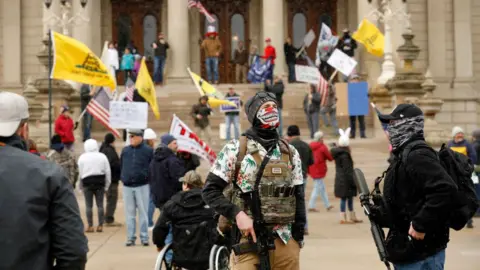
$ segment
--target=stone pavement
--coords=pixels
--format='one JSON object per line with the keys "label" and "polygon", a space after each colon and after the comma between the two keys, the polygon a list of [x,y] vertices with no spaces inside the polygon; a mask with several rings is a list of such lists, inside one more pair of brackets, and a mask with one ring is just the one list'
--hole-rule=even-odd
{"label": "stone pavement", "polygon": [[[331,212],[324,211],[319,197],[317,207],[323,211],[319,213],[308,213],[310,235],[305,238],[305,246],[301,252],[301,269],[309,270],[324,269],[336,269],[379,270],[386,268],[379,260],[376,249],[370,233],[370,225],[362,213],[357,197],[354,204],[359,216],[364,219],[364,223],[356,225],[339,225],[339,200],[333,197],[334,164],[330,163],[326,184],[330,200],[335,207]],[[153,269],[157,253],[155,247],[143,247],[138,245],[134,247],[125,247],[125,227],[118,228],[106,228],[104,233],[88,234],[90,251],[87,270],[102,270]],[[466,230],[451,233],[451,241],[447,250],[447,258],[446,269],[465,270],[471,270],[480,269],[480,219],[475,219],[478,227],[472,230]],[[372,181],[387,165],[388,150],[386,142],[378,139],[370,139],[360,140],[352,140],[352,148],[355,166],[363,170],[368,181]],[[124,222],[123,202],[120,195],[116,215],[117,221]],[[79,203],[84,216],[84,202],[83,195],[78,195]],[[199,171],[205,176],[208,169],[207,164],[203,164]],[[311,182],[307,188],[307,199],[312,189]]]}

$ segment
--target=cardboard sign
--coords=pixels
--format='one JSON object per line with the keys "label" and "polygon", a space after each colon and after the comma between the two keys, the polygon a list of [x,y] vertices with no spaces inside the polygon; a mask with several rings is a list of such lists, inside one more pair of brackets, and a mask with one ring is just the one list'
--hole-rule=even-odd
{"label": "cardboard sign", "polygon": [[148,124],[148,103],[144,102],[132,102],[110,101],[110,124],[113,128],[124,129],[146,129]]}
{"label": "cardboard sign", "polygon": [[369,111],[368,86],[368,82],[360,82],[356,83],[336,83],[335,88],[337,100],[336,107],[336,112],[337,116],[353,116],[368,115]]}
{"label": "cardboard sign", "polygon": [[315,36],[316,38],[314,31],[312,29],[305,35],[304,40],[304,46],[308,48],[312,43],[315,39]]}
{"label": "cardboard sign", "polygon": [[346,76],[350,76],[350,75],[358,63],[352,58],[347,55],[340,50],[336,48],[328,60],[327,63],[342,73]]}
{"label": "cardboard sign", "polygon": [[240,112],[241,104],[239,95],[234,97],[226,97],[225,99],[234,103],[235,103],[236,107],[228,105],[221,105],[220,108],[220,112],[224,112],[222,113],[229,112]]}
{"label": "cardboard sign", "polygon": [[315,67],[306,66],[300,65],[295,65],[295,70],[296,80],[299,81],[308,83],[318,85],[321,76],[318,69]]}

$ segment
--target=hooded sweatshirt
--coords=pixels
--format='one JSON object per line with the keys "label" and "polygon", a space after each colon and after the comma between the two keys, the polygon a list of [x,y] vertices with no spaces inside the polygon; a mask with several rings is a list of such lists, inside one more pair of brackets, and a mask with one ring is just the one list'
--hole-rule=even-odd
{"label": "hooded sweatshirt", "polygon": [[85,152],[80,156],[78,162],[80,182],[80,187],[95,186],[103,186],[106,191],[111,183],[111,176],[110,165],[108,160],[105,154],[99,152],[98,144],[96,140],[90,139],[84,142],[84,148]]}
{"label": "hooded sweatshirt", "polygon": [[329,161],[333,161],[333,158],[328,149],[326,145],[322,142],[311,142],[310,144],[310,148],[311,148],[313,152],[314,162],[309,168],[309,174],[312,178],[316,179],[323,178],[326,176],[327,170],[327,160]]}

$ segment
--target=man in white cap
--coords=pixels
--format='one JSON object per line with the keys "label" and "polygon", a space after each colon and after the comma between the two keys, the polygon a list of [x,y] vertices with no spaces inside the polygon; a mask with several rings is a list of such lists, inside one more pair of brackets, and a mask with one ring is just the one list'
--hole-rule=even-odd
{"label": "man in white cap", "polygon": [[32,269],[45,270],[56,269],[70,269],[81,270],[85,269],[88,247],[78,205],[71,185],[60,167],[51,162],[43,160],[37,156],[27,152],[28,128],[27,121],[29,117],[28,104],[22,96],[8,92],[0,92],[0,197],[2,201],[0,205],[0,218],[1,222],[0,239],[0,253],[3,257],[0,261],[0,269]]}

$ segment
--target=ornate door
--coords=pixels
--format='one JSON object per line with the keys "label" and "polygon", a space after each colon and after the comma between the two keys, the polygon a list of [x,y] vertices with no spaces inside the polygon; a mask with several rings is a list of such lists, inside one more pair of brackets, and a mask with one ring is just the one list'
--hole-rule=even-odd
{"label": "ornate door", "polygon": [[[209,23],[205,16],[201,15],[200,24],[200,33],[203,39],[207,30],[208,26],[213,25],[218,33],[223,49],[222,53],[219,60],[219,73],[220,83],[233,83],[235,80],[235,64],[232,63],[233,59],[233,53],[237,45],[237,41],[243,41],[247,50],[250,46],[249,31],[249,4],[250,0],[203,0],[202,2],[204,6],[212,15],[217,21],[213,23]],[[201,73],[203,78],[206,79],[207,77],[205,62],[205,55],[202,49],[201,51]]]}
{"label": "ornate door", "polygon": [[[147,62],[151,75],[153,70],[152,65],[153,50],[151,44],[156,40],[157,35],[161,28],[160,26],[161,18],[160,19],[162,0],[111,0],[112,4],[112,32],[113,41],[118,43],[119,56],[123,55],[125,48],[132,43],[137,50],[137,53],[147,57]],[[117,76],[118,84],[124,83],[124,75],[121,71]]]}
{"label": "ornate door", "polygon": [[293,45],[299,48],[302,46],[304,37],[309,30],[313,28],[316,37],[311,46],[307,48],[307,55],[315,62],[316,51],[316,47],[321,28],[322,21],[332,29],[332,33],[336,33],[336,26],[337,16],[336,12],[337,8],[337,0],[287,0],[288,16],[288,34],[292,39]]}

